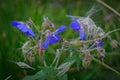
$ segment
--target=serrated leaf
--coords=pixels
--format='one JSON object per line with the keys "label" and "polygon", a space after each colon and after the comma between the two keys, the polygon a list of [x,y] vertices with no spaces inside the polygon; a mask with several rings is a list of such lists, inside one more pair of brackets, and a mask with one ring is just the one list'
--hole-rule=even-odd
{"label": "serrated leaf", "polygon": [[66,72],[70,69],[71,65],[76,61],[74,59],[73,61],[64,63],[60,65],[57,69],[58,71],[57,75],[62,75],[66,73],[64,72]]}
{"label": "serrated leaf", "polygon": [[34,75],[31,76],[27,76],[22,79],[24,80],[31,80],[42,79],[42,80],[46,79],[46,75],[42,70],[38,72]]}
{"label": "serrated leaf", "polygon": [[74,57],[69,57],[65,59],[64,62],[65,63],[66,62],[70,62],[74,60],[76,58]]}
{"label": "serrated leaf", "polygon": [[56,80],[57,79],[57,75],[55,69],[52,67],[46,67],[42,69],[43,71],[46,75],[48,80]]}
{"label": "serrated leaf", "polygon": [[81,61],[80,59],[76,59],[76,65],[78,70],[79,70]]}

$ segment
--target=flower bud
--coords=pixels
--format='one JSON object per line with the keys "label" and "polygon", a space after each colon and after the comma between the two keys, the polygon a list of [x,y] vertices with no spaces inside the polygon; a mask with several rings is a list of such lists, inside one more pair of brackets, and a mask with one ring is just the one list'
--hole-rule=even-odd
{"label": "flower bud", "polygon": [[86,57],[92,56],[90,54],[90,53],[89,49],[88,51],[87,49],[84,53]]}
{"label": "flower bud", "polygon": [[80,40],[75,40],[70,42],[73,46],[78,47],[80,47],[82,44]]}
{"label": "flower bud", "polygon": [[88,50],[84,52],[85,56],[85,57],[82,62],[82,66],[85,68],[87,68],[91,63],[92,58],[90,54],[90,51]]}
{"label": "flower bud", "polygon": [[27,57],[27,59],[31,66],[32,64],[33,66],[35,59],[35,58],[32,53],[33,52],[29,52],[26,57]]}
{"label": "flower bud", "polygon": [[31,18],[30,18],[26,21],[26,25],[27,24],[30,26],[34,25],[33,24],[33,22]]}
{"label": "flower bud", "polygon": [[82,62],[82,66],[85,68],[86,68],[90,65],[92,60],[91,56],[87,57],[85,57]]}
{"label": "flower bud", "polygon": [[48,29],[54,30],[54,24],[47,18],[49,17],[45,18],[44,17],[44,22],[42,24],[43,28],[44,27],[48,26],[50,28]]}
{"label": "flower bud", "polygon": [[98,53],[98,57],[99,57],[101,61],[103,61],[105,57],[105,50],[103,48],[99,47],[97,49]]}
{"label": "flower bud", "polygon": [[54,24],[52,23],[49,24],[49,29],[52,30],[54,30]]}
{"label": "flower bud", "polygon": [[42,62],[44,51],[44,49],[40,49],[40,59]]}
{"label": "flower bud", "polygon": [[51,33],[50,30],[46,30],[45,38],[46,37],[47,38],[50,34]]}
{"label": "flower bud", "polygon": [[35,61],[35,57],[31,56],[33,57],[29,57],[29,61],[30,65],[33,65]]}
{"label": "flower bud", "polygon": [[104,33],[102,32],[98,34],[98,37],[102,38],[100,37],[104,36]]}
{"label": "flower bud", "polygon": [[45,27],[49,25],[49,21],[48,16],[47,18],[43,18],[44,22],[42,24],[43,27]]}

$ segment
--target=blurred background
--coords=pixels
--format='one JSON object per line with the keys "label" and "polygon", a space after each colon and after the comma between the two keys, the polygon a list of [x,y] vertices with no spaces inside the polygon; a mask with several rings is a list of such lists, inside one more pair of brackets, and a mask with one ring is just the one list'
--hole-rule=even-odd
{"label": "blurred background", "polygon": [[[20,48],[21,44],[26,38],[26,36],[22,34],[21,33],[20,31],[15,28],[14,29],[11,25],[11,21],[15,20],[24,21],[28,20],[28,19],[30,16],[35,23],[35,24],[40,26],[43,20],[43,17],[49,17],[50,20],[55,24],[55,28],[62,24],[67,25],[65,26],[69,27],[70,20],[66,15],[82,16],[86,16],[86,12],[95,4],[100,6],[100,8],[102,9],[92,16],[92,18],[95,22],[95,23],[103,28],[105,32],[118,28],[120,28],[120,17],[117,16],[112,12],[108,9],[96,2],[96,0],[0,0],[0,80],[4,80],[7,77],[11,75],[12,75],[10,79],[8,80],[20,80],[23,75],[21,74],[25,72],[23,70],[16,65],[12,63],[9,62],[9,60],[20,61],[22,60],[19,58],[20,54],[20,51],[16,49],[19,48]],[[83,69],[79,71],[72,71],[67,73],[68,75],[68,79],[71,80],[120,80],[120,76],[98,64],[99,63],[92,62],[92,68],[84,69]],[[110,41],[106,39],[105,39],[103,44],[105,45],[103,46],[106,50],[106,54],[105,63],[109,65],[113,68],[119,71],[120,71],[120,46],[116,48],[112,48],[110,45]],[[119,12],[120,12],[120,1],[118,0],[103,0],[112,7]],[[111,34],[111,36],[112,38],[117,40],[120,44],[120,31]],[[72,32],[68,30],[68,32],[66,32],[64,36],[68,38],[70,37]],[[36,72],[30,71],[29,70],[30,74],[34,74]]]}

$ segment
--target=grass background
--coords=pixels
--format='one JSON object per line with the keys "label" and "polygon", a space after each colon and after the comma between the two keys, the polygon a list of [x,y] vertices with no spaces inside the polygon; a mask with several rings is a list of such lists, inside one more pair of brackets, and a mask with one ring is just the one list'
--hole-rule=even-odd
{"label": "grass background", "polygon": [[[24,42],[24,41],[26,38],[26,36],[22,34],[21,33],[21,32],[11,26],[11,22],[12,20],[16,20],[25,21],[30,17],[32,18],[36,25],[41,25],[44,16],[50,17],[49,18],[50,20],[55,23],[55,25],[56,29],[59,25],[63,24],[67,26],[68,28],[67,32],[65,33],[64,37],[71,38],[71,35],[69,34],[72,34],[71,30],[69,30],[69,25],[70,21],[69,18],[66,17],[67,14],[79,16],[85,16],[85,13],[95,4],[100,5],[100,6],[102,9],[97,13],[92,16],[92,18],[95,22],[96,24],[100,26],[107,32],[109,31],[120,27],[120,17],[117,16],[109,10],[107,9],[98,3],[94,0],[1,0],[0,3],[0,80],[3,80],[10,75],[12,75],[13,76],[9,79],[12,80],[19,80],[22,75],[21,74],[23,73],[20,68],[15,65],[7,61],[10,60],[15,60],[17,61],[22,60],[18,57],[20,56],[20,52],[15,49],[19,48],[21,46],[20,42]],[[92,68],[89,68],[85,70],[83,69],[79,71],[68,72],[68,79],[71,80],[75,79],[78,80],[119,80],[120,78],[120,76],[117,76],[116,74],[109,70],[105,68],[94,62],[93,63]],[[119,47],[116,49],[111,48],[109,39],[108,41],[106,38],[104,41],[104,46],[103,46],[106,50],[107,56],[106,54],[105,63],[109,65],[115,69],[119,71],[120,71],[120,47]],[[112,7],[119,12],[120,12],[120,1],[118,0],[103,0]],[[116,32],[111,34],[111,37],[115,39],[120,42],[120,32]],[[32,75],[34,72],[30,71]],[[110,16],[110,17],[108,20],[107,18]]]}

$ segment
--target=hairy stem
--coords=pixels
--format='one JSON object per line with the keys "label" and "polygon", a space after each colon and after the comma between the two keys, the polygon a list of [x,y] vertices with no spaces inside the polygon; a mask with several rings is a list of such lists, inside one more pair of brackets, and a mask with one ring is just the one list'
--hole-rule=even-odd
{"label": "hairy stem", "polygon": [[114,72],[120,76],[120,72],[119,72],[106,64],[93,57],[92,59],[96,62],[105,67]]}

